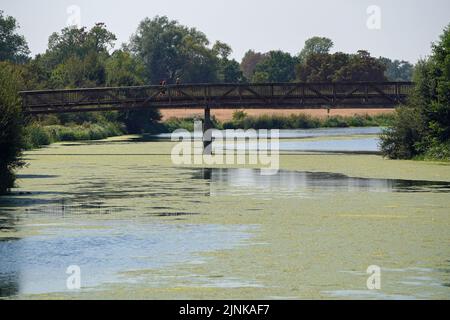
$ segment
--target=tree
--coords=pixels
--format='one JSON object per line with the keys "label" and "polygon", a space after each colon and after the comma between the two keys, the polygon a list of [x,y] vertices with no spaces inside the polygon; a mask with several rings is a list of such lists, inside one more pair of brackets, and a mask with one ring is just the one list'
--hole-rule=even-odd
{"label": "tree", "polygon": [[288,53],[280,51],[270,51],[267,58],[262,61],[256,66],[254,75],[252,81],[255,82],[259,80],[262,75],[267,74],[267,81],[272,82],[289,82],[295,79],[295,69],[296,59],[294,58]]}
{"label": "tree", "polygon": [[214,53],[217,57],[219,61],[218,64],[218,82],[229,83],[243,82],[245,78],[244,77],[239,64],[236,60],[228,58],[232,52],[232,50],[230,46],[217,40],[212,49]]}
{"label": "tree", "polygon": [[75,56],[70,57],[62,63],[58,64],[51,72],[49,82],[49,86],[53,88],[69,88],[92,87],[104,86],[106,81],[106,76],[105,63],[108,57],[92,52],[82,58]]}
{"label": "tree", "polygon": [[411,81],[412,79],[414,67],[411,63],[403,60],[392,60],[381,56],[378,60],[386,67],[385,76],[390,81]]}
{"label": "tree", "polygon": [[385,73],[386,67],[376,59],[370,56],[370,53],[364,50],[360,50],[355,54],[350,56],[348,63],[338,70],[337,70],[333,79],[335,81],[352,81],[350,82],[369,81],[378,82],[386,80]]}
{"label": "tree", "polygon": [[339,52],[334,54],[320,53],[313,53],[308,55],[307,58],[296,65],[296,72],[297,80],[304,82],[329,82],[334,81],[337,72],[349,63],[350,55],[343,53]]}
{"label": "tree", "polygon": [[[91,29],[85,28],[69,27],[54,33],[49,37],[48,48],[44,54],[38,55],[27,64],[27,74],[31,78],[26,80],[31,89],[52,88],[59,89],[89,87],[101,87],[106,85],[106,62],[110,56],[109,52],[112,48],[116,38],[114,34],[109,31],[103,23],[97,23]],[[78,123],[104,121],[106,113],[78,113],[76,114],[61,114],[57,116],[62,123],[73,122]]]}
{"label": "tree", "polygon": [[219,73],[218,77],[220,82],[227,83],[239,83],[244,82],[247,80],[246,79],[243,75],[242,71],[241,71],[239,63],[235,60],[222,59],[219,63]]}
{"label": "tree", "polygon": [[59,33],[54,33],[49,37],[48,48],[45,54],[50,65],[50,67],[54,67],[70,58],[76,57],[82,60],[92,53],[96,53],[100,55],[108,55],[109,50],[113,47],[116,40],[116,36],[112,32],[108,31],[104,23],[97,23],[89,30],[85,27],[78,28],[74,27],[66,27]]}
{"label": "tree", "polygon": [[432,55],[428,63],[428,67],[421,74],[427,73],[424,77],[430,79],[425,83],[417,77],[416,80],[419,89],[416,94],[416,98],[422,105],[422,112],[428,124],[428,132],[427,143],[433,144],[436,143],[448,143],[450,138],[450,23],[445,29],[443,34],[440,37],[440,41],[432,45]]}
{"label": "tree", "polygon": [[338,52],[333,54],[325,53],[313,53],[308,55],[305,60],[301,61],[296,66],[296,72],[297,80],[305,82],[322,82],[345,81],[351,81],[355,82],[362,81],[385,81],[385,65],[381,63],[378,59],[372,58],[367,51],[361,50],[354,54],[349,54]]}
{"label": "tree", "polygon": [[44,60],[41,54],[37,54],[33,59],[29,60],[26,64],[22,65],[24,74],[23,78],[24,82],[24,88],[27,90],[42,90],[47,89],[50,87],[48,83],[52,70],[48,69]]}
{"label": "tree", "polygon": [[215,54],[216,55],[221,59],[228,59],[228,58],[232,52],[232,51],[231,47],[227,44],[219,41],[215,41],[217,42],[214,44],[212,49]]}
{"label": "tree", "polygon": [[241,62],[240,67],[242,71],[245,78],[248,79],[252,79],[253,76],[255,71],[256,65],[260,63],[266,58],[267,58],[267,54],[265,54],[253,51],[254,50],[250,50],[245,53],[245,54]]}
{"label": "tree", "polygon": [[[144,76],[145,74],[145,68],[142,62],[125,50],[116,50],[106,62],[106,84],[109,86],[135,86],[145,84]],[[146,108],[142,110],[131,110],[119,112],[118,119],[124,123],[129,133],[140,133],[151,130],[155,123],[161,119],[161,115],[158,109],[150,108]]]}
{"label": "tree", "polygon": [[215,53],[212,49],[208,48],[209,42],[205,34],[193,28],[188,28],[179,24],[177,21],[171,20],[164,16],[162,17],[157,16],[153,19],[146,18],[140,24],[136,32],[131,38],[129,46],[130,51],[140,58],[143,62],[145,66],[146,78],[151,83],[158,84],[161,80],[165,80],[169,83],[174,83],[177,78],[181,78],[185,83],[190,82],[212,82],[217,81],[217,67],[218,60]]}
{"label": "tree", "polygon": [[19,28],[16,19],[10,16],[4,16],[2,10],[0,10],[0,61],[10,61],[16,63],[25,63],[29,59],[28,57],[30,52],[26,41],[24,37],[16,33]]}
{"label": "tree", "polygon": [[106,71],[106,86],[130,86],[145,85],[145,67],[142,62],[131,55],[131,53],[125,50],[118,50],[113,53],[109,59],[107,59],[105,67]]}
{"label": "tree", "polygon": [[268,72],[262,71],[255,71],[252,78],[252,82],[255,83],[265,83],[270,82],[270,76]]}
{"label": "tree", "polygon": [[321,37],[315,36],[305,41],[305,43],[304,47],[300,53],[299,54],[299,59],[301,62],[305,60],[309,55],[314,54],[328,54],[331,49],[334,45],[333,41],[330,39],[325,37]]}
{"label": "tree", "polygon": [[406,106],[396,111],[397,117],[395,123],[382,135],[381,147],[383,154],[390,158],[399,158],[406,159],[421,155],[436,159],[450,159],[450,24],[444,30],[438,43],[433,44],[432,54],[428,59],[420,61],[416,66],[413,79],[415,84],[414,90]]}
{"label": "tree", "polygon": [[48,88],[67,88],[104,86],[106,81],[105,61],[109,58],[109,50],[113,47],[116,36],[108,30],[104,23],[97,23],[89,30],[84,27],[80,28],[72,27],[63,28],[60,33],[53,33],[49,38],[48,48],[44,54],[36,57],[32,62],[37,70],[43,71],[47,79],[40,79],[46,82]]}
{"label": "tree", "polygon": [[23,144],[22,137],[22,127],[21,110],[19,98],[17,92],[22,89],[21,84],[22,83],[21,74],[17,67],[8,62],[0,62],[0,156],[0,195],[8,192],[14,185],[15,177],[14,170],[24,164],[20,159]]}

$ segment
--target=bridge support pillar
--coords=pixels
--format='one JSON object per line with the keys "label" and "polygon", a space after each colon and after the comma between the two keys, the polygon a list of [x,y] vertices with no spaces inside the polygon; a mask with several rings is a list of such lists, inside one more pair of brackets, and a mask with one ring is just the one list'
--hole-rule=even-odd
{"label": "bridge support pillar", "polygon": [[211,114],[210,108],[206,107],[204,111],[204,115],[203,134],[203,153],[208,155],[212,154],[212,132],[208,129],[212,129]]}

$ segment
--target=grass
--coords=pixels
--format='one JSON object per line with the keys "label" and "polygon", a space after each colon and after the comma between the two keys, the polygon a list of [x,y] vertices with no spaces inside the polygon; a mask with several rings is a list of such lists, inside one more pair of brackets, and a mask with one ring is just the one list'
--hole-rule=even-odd
{"label": "grass", "polygon": [[72,124],[70,125],[49,125],[45,126],[38,123],[29,124],[25,129],[25,149],[31,149],[41,147],[55,142],[64,141],[98,140],[113,136],[123,135],[125,132],[121,124],[109,122],[103,123],[85,123],[81,125]]}
{"label": "grass", "polygon": [[[215,128],[220,129],[301,129],[324,128],[360,127],[387,126],[391,124],[394,116],[390,114],[381,114],[372,116],[368,115],[338,116],[330,116],[326,118],[319,118],[304,114],[293,114],[289,116],[271,115],[249,116],[244,111],[236,111],[233,115],[233,119],[228,121],[221,122],[213,118],[212,121]],[[193,131],[194,118],[171,118],[161,124],[159,132],[172,132],[177,129],[181,128],[189,131]]]}
{"label": "grass", "polygon": [[[202,121],[203,119],[196,118],[192,117],[188,117],[186,118],[171,118],[163,122],[159,123],[156,129],[156,133],[161,133],[172,132],[178,129],[184,129],[193,133],[194,129],[194,121]],[[218,121],[214,116],[211,118],[212,124],[214,128],[223,129],[223,124]]]}

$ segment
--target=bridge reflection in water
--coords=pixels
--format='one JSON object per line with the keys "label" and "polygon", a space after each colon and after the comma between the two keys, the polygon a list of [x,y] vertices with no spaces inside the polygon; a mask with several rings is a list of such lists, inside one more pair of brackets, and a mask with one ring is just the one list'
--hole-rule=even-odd
{"label": "bridge reflection in water", "polygon": [[343,174],[319,172],[301,172],[280,170],[276,175],[261,175],[260,170],[256,169],[228,169],[217,168],[213,169],[200,169],[194,176],[194,178],[208,180],[210,187],[210,196],[234,195],[239,196],[243,195],[261,197],[293,197],[297,196],[302,197],[306,196],[310,197],[315,192],[327,193],[342,192],[450,192],[450,183],[446,182],[405,180],[397,179],[387,179],[357,178],[349,177]]}

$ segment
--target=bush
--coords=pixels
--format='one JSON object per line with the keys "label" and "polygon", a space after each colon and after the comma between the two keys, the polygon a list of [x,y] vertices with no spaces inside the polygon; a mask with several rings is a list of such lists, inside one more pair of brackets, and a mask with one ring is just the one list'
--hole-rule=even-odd
{"label": "bush", "polygon": [[409,159],[419,154],[420,153],[418,143],[421,133],[423,130],[421,118],[416,109],[408,107],[401,107],[397,109],[395,118],[392,126],[386,129],[381,136],[381,141],[380,146],[383,153],[386,156],[393,159]]}
{"label": "bush", "polygon": [[290,128],[300,128],[305,129],[316,128],[321,126],[321,122],[319,118],[314,118],[308,115],[304,114],[300,114],[298,115],[291,115],[289,118]]}
{"label": "bush", "polygon": [[241,110],[237,110],[233,112],[232,119],[234,121],[239,121],[245,119],[248,115],[245,111]]}
{"label": "bush", "polygon": [[338,127],[342,128],[345,127],[349,127],[349,125],[347,122],[347,118],[346,118],[339,116],[331,116],[327,118],[326,119],[321,126],[326,127],[331,127],[333,128]]}
{"label": "bush", "polygon": [[54,142],[63,141],[98,140],[113,136],[117,136],[123,134],[124,130],[120,124],[116,123],[85,123],[82,125],[73,124],[65,126],[59,125],[43,126],[38,123],[33,123],[25,128],[25,135],[26,147],[29,149],[36,148],[47,145]]}
{"label": "bush", "polygon": [[356,115],[348,119],[348,125],[352,127],[362,127],[366,125],[367,123],[371,123],[371,117],[367,115],[366,116]]}
{"label": "bush", "polygon": [[24,128],[24,134],[25,148],[28,149],[36,148],[40,146],[48,145],[53,142],[52,140],[52,136],[44,127],[34,124],[32,124]]}
{"label": "bush", "polygon": [[441,160],[448,161],[450,158],[450,143],[439,143],[437,142],[430,147],[428,149],[424,154],[424,159],[429,160]]}
{"label": "bush", "polygon": [[160,128],[166,132],[172,132],[178,129],[184,129],[193,132],[194,130],[194,124],[195,118],[190,117],[188,118],[182,118],[184,119],[176,118],[171,118],[164,122],[163,126]]}
{"label": "bush", "polygon": [[372,126],[372,125],[384,127],[392,126],[393,122],[395,118],[395,113],[382,113],[371,117],[370,124],[368,124],[368,126]]}

